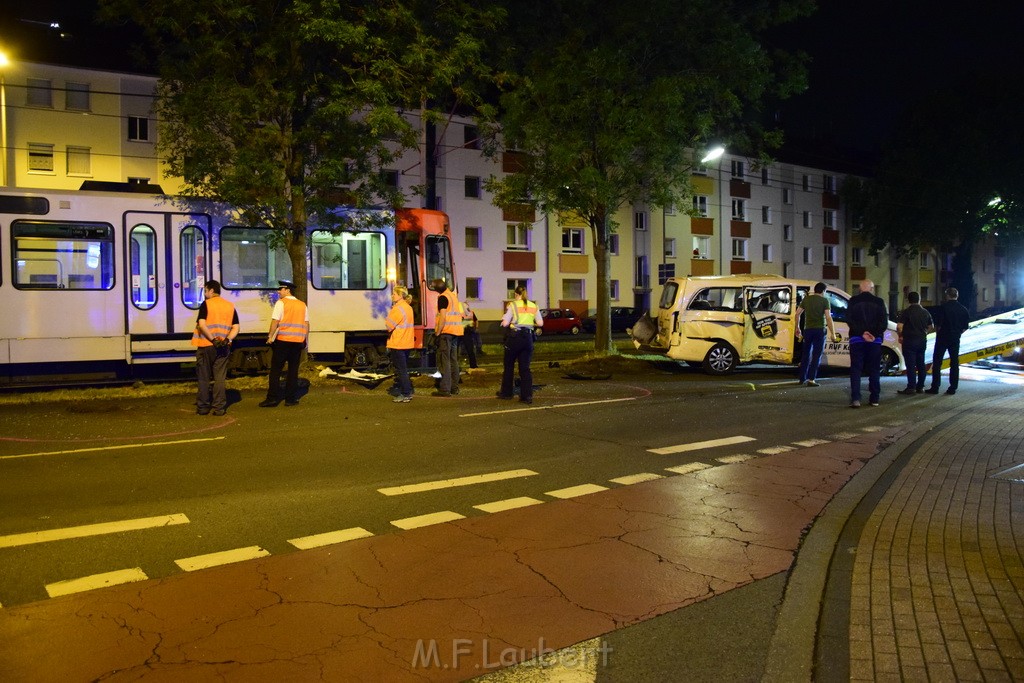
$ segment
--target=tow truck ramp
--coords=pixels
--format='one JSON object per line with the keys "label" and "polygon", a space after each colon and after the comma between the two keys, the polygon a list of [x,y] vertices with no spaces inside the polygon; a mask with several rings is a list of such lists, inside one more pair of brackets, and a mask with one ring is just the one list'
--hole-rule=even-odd
{"label": "tow truck ramp", "polygon": [[[961,337],[959,353],[959,362],[963,364],[998,355],[1009,355],[1024,345],[1024,308],[971,322],[969,329]],[[926,356],[930,369],[935,340],[935,333],[930,333],[928,337]],[[949,368],[949,359],[945,358],[942,365],[942,369]]]}

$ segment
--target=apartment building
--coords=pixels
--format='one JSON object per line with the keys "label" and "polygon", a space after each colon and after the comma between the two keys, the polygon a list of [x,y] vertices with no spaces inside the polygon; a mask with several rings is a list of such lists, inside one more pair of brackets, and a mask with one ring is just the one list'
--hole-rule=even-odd
{"label": "apartment building", "polygon": [[[928,246],[912,257],[897,257],[887,249],[875,254],[843,210],[838,191],[847,176],[841,172],[780,161],[767,164],[729,153],[692,174],[693,195],[688,206],[623,205],[614,218],[618,228],[611,239],[611,305],[650,308],[657,306],[661,284],[671,276],[766,273],[826,282],[854,292],[860,279],[871,278],[893,311],[904,307],[906,291],[918,290],[925,305],[939,303],[951,277],[950,256]],[[483,321],[498,319],[515,286],[524,285],[542,307],[569,307],[583,314],[596,307],[597,281],[590,226],[572,216],[543,215],[528,207],[502,210],[494,205],[485,181],[517,171],[517,154],[508,151],[495,159],[483,155],[479,132],[471,119],[456,116],[424,133],[422,149],[406,151],[385,173],[391,183],[403,191],[407,205],[438,208],[449,214],[458,280],[454,285]],[[8,187],[77,190],[85,182],[152,183],[171,195],[180,188],[180,179],[167,177],[156,154],[158,128],[152,103],[157,83],[154,77],[15,61],[3,70],[4,178]],[[975,253],[977,309],[1022,301],[1022,260],[993,237],[978,243]]]}

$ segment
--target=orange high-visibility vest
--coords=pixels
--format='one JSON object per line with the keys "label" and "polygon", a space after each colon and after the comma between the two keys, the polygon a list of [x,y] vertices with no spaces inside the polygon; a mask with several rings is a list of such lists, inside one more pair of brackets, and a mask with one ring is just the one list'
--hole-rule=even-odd
{"label": "orange high-visibility vest", "polygon": [[440,296],[446,297],[448,301],[448,306],[444,324],[441,330],[441,334],[449,334],[457,336],[464,336],[464,317],[462,304],[450,289],[446,289]]}
{"label": "orange high-visibility vest", "polygon": [[281,341],[296,342],[300,343],[305,342],[308,335],[308,323],[305,319],[307,309],[306,304],[295,298],[282,298],[284,309],[278,328],[276,339]]}
{"label": "orange high-visibility vest", "polygon": [[[206,323],[209,331],[213,336],[227,338],[233,325],[234,313],[235,309],[232,303],[220,296],[216,296],[205,300],[207,311]],[[205,347],[212,346],[212,342],[204,337],[199,331],[198,322],[191,342],[194,347]]]}
{"label": "orange high-visibility vest", "polygon": [[390,333],[386,346],[395,349],[412,349],[415,345],[413,311],[411,305],[402,298],[393,305],[385,323]]}

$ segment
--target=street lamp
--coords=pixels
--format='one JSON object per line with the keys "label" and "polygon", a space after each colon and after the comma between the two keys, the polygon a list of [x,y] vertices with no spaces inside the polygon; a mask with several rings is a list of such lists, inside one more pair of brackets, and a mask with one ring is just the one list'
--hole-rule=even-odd
{"label": "street lamp", "polygon": [[701,163],[704,164],[715,160],[720,158],[726,151],[724,146],[719,145],[709,150],[706,154],[701,160]]}
{"label": "street lamp", "polygon": [[2,183],[0,183],[0,187],[7,187],[8,183],[8,155],[7,132],[6,92],[5,83],[5,69],[11,62],[4,51],[0,50],[0,151],[2,151]]}

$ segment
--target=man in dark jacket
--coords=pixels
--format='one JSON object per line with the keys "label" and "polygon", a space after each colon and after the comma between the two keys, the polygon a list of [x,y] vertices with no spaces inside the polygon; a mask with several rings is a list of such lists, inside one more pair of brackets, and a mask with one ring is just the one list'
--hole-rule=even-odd
{"label": "man in dark jacket", "polygon": [[948,351],[950,359],[949,378],[950,387],[944,392],[949,395],[955,394],[958,386],[959,370],[959,351],[961,334],[969,328],[969,312],[958,300],[958,289],[950,287],[944,291],[945,301],[938,310],[934,320],[936,331],[936,336],[932,364],[932,383],[926,393],[938,395],[941,382],[941,374],[943,358]]}
{"label": "man in dark jacket", "polygon": [[849,327],[851,408],[859,408],[861,404],[861,377],[866,369],[869,379],[869,403],[873,406],[879,405],[881,387],[880,382],[882,340],[888,326],[888,318],[885,303],[882,299],[874,295],[874,283],[870,280],[863,280],[860,284],[860,292],[850,299],[847,320]]}
{"label": "man in dark jacket", "polygon": [[932,316],[920,303],[920,295],[915,291],[910,291],[907,296],[909,304],[899,315],[897,327],[902,352],[906,363],[907,387],[897,393],[908,395],[923,393],[927,372],[925,361],[925,352],[927,335],[933,328]]}

